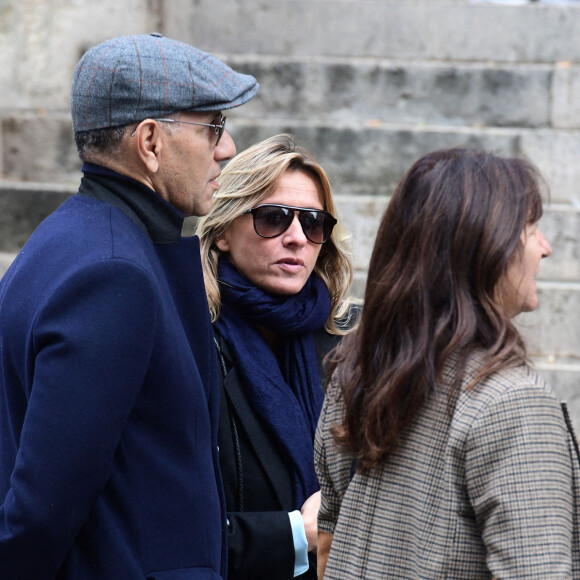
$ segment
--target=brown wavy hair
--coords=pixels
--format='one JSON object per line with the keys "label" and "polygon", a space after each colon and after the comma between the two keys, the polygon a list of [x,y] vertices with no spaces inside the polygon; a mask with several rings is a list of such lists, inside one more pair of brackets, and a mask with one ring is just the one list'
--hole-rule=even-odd
{"label": "brown wavy hair", "polygon": [[[411,167],[398,185],[381,221],[371,258],[361,322],[356,330],[342,340],[330,369],[335,370],[346,408],[343,424],[334,426],[333,434],[339,446],[358,457],[358,470],[364,472],[383,461],[398,443],[401,433],[437,386],[445,363],[453,355],[464,361],[474,349],[483,350],[485,363],[469,386],[501,368],[523,364],[526,360],[525,346],[520,335],[498,301],[498,288],[512,259],[522,250],[521,235],[527,224],[537,222],[542,215],[541,176],[535,167],[526,161],[465,149],[447,149],[426,154]],[[449,394],[451,401],[463,378],[460,370]]]}

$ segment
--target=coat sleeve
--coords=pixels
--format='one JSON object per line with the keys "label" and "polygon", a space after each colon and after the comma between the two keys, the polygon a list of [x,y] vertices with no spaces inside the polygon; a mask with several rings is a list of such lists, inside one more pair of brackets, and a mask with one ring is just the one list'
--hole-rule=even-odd
{"label": "coat sleeve", "polygon": [[8,491],[0,507],[0,566],[3,578],[54,578],[99,493],[107,483],[116,450],[120,443],[125,425],[142,385],[152,348],[157,310],[155,293],[150,280],[142,269],[124,260],[104,260],[70,273],[38,308],[26,344],[11,345],[15,357],[27,352],[26,372],[21,385],[7,384],[5,388],[24,389],[28,400],[23,415],[17,422],[23,421]]}
{"label": "coat sleeve", "polygon": [[267,512],[228,512],[228,580],[243,580],[250,578],[257,580],[270,580],[274,577],[278,580],[292,580],[294,572],[294,554],[292,532],[288,513],[283,511],[271,511]]}
{"label": "coat sleeve", "polygon": [[335,528],[342,499],[350,481],[352,464],[352,459],[337,450],[330,429],[332,425],[342,423],[343,416],[342,397],[339,396],[339,389],[334,378],[329,383],[318,424],[314,444],[315,469],[321,490],[321,505],[318,517],[318,530],[332,534]]}
{"label": "coat sleeve", "polygon": [[572,467],[567,441],[566,428],[560,406],[552,393],[537,385],[527,384],[508,389],[491,404],[485,407],[475,421],[466,443],[466,479],[469,497],[483,541],[486,547],[488,568],[495,578],[552,578],[571,578],[572,524],[573,516]]}

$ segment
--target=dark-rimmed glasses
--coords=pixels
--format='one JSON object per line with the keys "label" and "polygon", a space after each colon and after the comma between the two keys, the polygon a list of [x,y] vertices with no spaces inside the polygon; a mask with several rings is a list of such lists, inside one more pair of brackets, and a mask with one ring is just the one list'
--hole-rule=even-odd
{"label": "dark-rimmed glasses", "polygon": [[289,228],[294,219],[296,212],[304,234],[309,241],[316,244],[322,244],[328,240],[337,221],[330,213],[324,210],[290,206],[278,204],[263,204],[244,212],[244,214],[252,214],[255,232],[262,238],[273,238],[279,236]]}
{"label": "dark-rimmed glasses", "polygon": [[176,119],[168,118],[160,118],[154,119],[158,122],[177,123],[189,124],[208,127],[213,128],[217,137],[216,141],[215,146],[217,146],[222,136],[225,129],[226,118],[224,115],[220,115],[220,124],[210,123],[206,123],[194,122]]}

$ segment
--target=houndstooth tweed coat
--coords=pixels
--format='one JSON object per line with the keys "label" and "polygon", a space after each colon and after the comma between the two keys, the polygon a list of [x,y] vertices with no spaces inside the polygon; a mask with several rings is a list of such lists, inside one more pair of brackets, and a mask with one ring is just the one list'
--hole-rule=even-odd
{"label": "houndstooth tweed coat", "polygon": [[451,413],[445,388],[455,373],[453,362],[447,365],[440,390],[425,405],[401,439],[400,445],[384,464],[365,475],[351,473],[352,460],[336,450],[329,428],[342,419],[343,408],[338,386],[333,382],[329,385],[315,441],[316,467],[322,491],[319,530],[334,534],[324,580],[423,579],[547,579],[580,578],[580,539],[578,533],[578,514],[580,466],[573,432],[552,389],[533,368],[527,366],[499,371],[469,390],[465,388],[481,363],[476,354],[468,362],[462,390]]}

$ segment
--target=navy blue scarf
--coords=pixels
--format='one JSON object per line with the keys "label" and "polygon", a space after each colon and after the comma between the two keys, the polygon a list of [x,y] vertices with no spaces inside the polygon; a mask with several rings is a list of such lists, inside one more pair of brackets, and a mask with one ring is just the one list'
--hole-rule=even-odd
{"label": "navy blue scarf", "polygon": [[[329,292],[318,275],[312,274],[299,294],[288,296],[272,296],[259,289],[239,273],[231,263],[222,258],[219,263],[218,272],[221,294],[221,311],[216,326],[235,358],[235,365],[240,375],[243,389],[254,410],[263,421],[272,435],[281,445],[293,469],[293,481],[295,494],[295,509],[300,509],[304,501],[318,489],[313,463],[313,440],[322,404],[323,397],[313,336],[314,331],[323,327],[329,315],[331,306]],[[278,359],[274,354],[256,327],[263,326],[276,332]]]}

